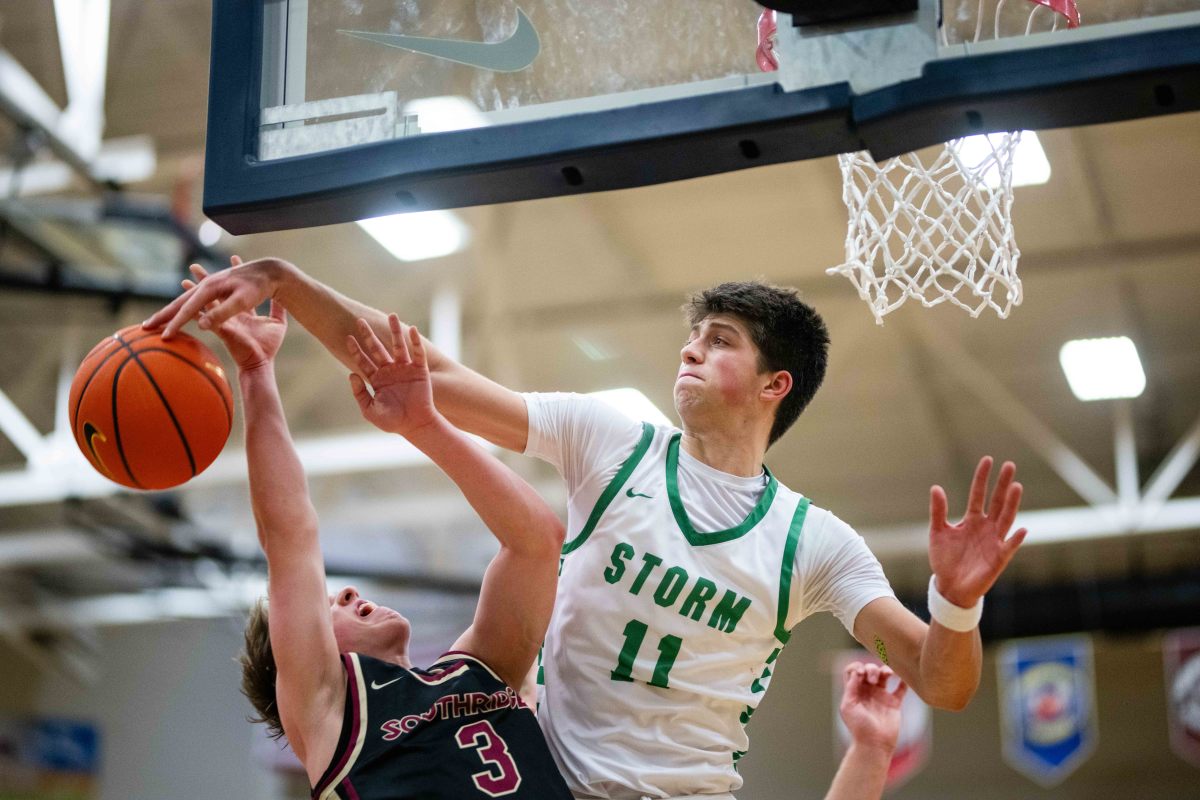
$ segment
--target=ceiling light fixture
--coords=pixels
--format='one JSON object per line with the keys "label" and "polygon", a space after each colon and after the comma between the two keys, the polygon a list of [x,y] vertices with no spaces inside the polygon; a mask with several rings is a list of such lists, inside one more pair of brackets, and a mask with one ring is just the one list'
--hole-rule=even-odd
{"label": "ceiling light fixture", "polygon": [[[1023,130],[1013,157],[1012,174],[1012,187],[1046,184],[1049,180],[1051,175],[1051,167],[1036,132]],[[986,134],[967,136],[962,140],[958,150],[960,159],[967,167],[980,165],[993,156],[993,146]],[[1000,175],[998,166],[993,162],[984,175],[985,184],[991,189],[998,189],[1000,185]]]}
{"label": "ceiling light fixture", "polygon": [[1142,394],[1146,383],[1146,377],[1134,343],[1127,336],[1074,340],[1066,342],[1060,350],[1060,362],[1072,391],[1079,400],[1088,401],[1094,400],[1137,397]]}
{"label": "ceiling light fixture", "polygon": [[391,215],[358,221],[358,225],[400,261],[416,261],[441,257],[460,251],[466,246],[469,240],[469,228],[451,211],[435,210]]}

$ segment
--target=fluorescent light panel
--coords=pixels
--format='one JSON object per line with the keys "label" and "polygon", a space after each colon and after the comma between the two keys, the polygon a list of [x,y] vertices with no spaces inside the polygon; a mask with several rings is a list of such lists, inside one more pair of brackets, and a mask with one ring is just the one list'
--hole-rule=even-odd
{"label": "fluorescent light panel", "polygon": [[469,241],[469,230],[457,215],[449,211],[436,210],[391,215],[358,221],[357,224],[399,260],[409,262],[442,257],[462,250]]}
{"label": "fluorescent light panel", "polygon": [[590,395],[610,404],[635,421],[646,421],[654,424],[669,425],[673,424],[644,394],[633,388],[622,388],[592,392]]}
{"label": "fluorescent light panel", "polygon": [[1146,379],[1135,345],[1127,336],[1066,341],[1060,351],[1060,362],[1072,391],[1080,401],[1138,397],[1144,391]]}
{"label": "fluorescent light panel", "polygon": [[[1032,131],[1022,131],[1014,155],[1012,182],[1013,187],[1044,184],[1049,181],[1051,174],[1051,166],[1036,133]],[[959,148],[959,155],[963,163],[968,167],[979,166],[992,157],[993,147],[988,138],[988,133],[963,138]],[[985,184],[992,189],[1000,188],[1000,171],[994,161],[984,175]],[[989,134],[995,137],[1000,134]]]}

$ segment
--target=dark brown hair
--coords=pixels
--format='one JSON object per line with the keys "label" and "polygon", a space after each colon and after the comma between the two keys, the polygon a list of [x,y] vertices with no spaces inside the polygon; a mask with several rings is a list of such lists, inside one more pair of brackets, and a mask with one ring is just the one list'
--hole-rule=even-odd
{"label": "dark brown hair", "polygon": [[717,314],[730,314],[746,324],[759,355],[759,372],[786,370],[792,376],[793,386],[778,407],[769,437],[768,447],[787,431],[812,399],[823,380],[827,366],[829,335],[823,320],[813,308],[800,300],[796,290],[752,281],[723,283],[692,296],[683,308],[690,326],[695,326],[707,317]]}
{"label": "dark brown hair", "polygon": [[241,691],[250,701],[258,715],[246,717],[249,722],[266,724],[272,738],[278,739],[284,735],[276,699],[276,666],[270,641],[268,608],[266,598],[260,598],[251,609],[244,633],[244,649],[237,659],[242,668]]}

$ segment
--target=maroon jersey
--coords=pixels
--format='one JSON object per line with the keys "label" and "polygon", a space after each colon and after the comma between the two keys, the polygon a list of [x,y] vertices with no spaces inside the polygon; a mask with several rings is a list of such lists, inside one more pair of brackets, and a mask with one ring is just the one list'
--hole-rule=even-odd
{"label": "maroon jersey", "polygon": [[311,794],[319,800],[465,800],[502,797],[520,800],[572,800],[542,736],[534,714],[519,696],[482,662],[464,653],[450,652],[426,669],[412,669],[358,654],[342,654],[348,681],[342,728],[334,758]]}

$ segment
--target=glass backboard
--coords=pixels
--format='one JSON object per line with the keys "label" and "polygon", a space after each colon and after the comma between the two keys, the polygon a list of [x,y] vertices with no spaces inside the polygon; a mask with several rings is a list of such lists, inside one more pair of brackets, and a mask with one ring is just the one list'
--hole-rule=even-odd
{"label": "glass backboard", "polygon": [[[671,0],[585,3],[551,0],[215,0],[205,211],[233,233],[325,224],[398,211],[469,205],[642,185],[765,164],[867,149],[879,159],[972,132],[1081,124],[1200,109],[1200,0],[1082,0],[1076,18],[1066,12],[1073,0],[916,0],[915,11],[798,27],[786,13],[764,21],[763,7],[749,0]],[[759,63],[765,35],[777,68]]]}

